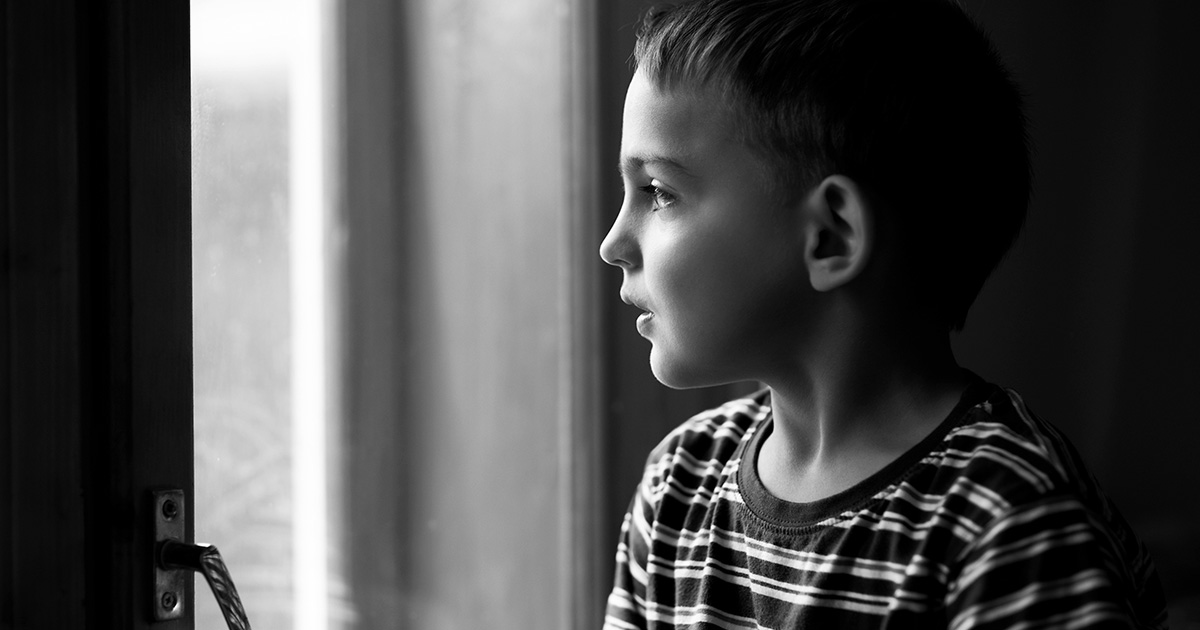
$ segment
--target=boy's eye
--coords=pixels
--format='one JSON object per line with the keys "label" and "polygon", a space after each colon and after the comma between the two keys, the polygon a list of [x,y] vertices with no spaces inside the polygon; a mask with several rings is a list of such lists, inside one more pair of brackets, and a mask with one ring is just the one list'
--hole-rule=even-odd
{"label": "boy's eye", "polygon": [[656,211],[667,207],[674,203],[676,199],[674,195],[653,183],[640,187],[640,190],[652,198],[653,202],[652,210]]}

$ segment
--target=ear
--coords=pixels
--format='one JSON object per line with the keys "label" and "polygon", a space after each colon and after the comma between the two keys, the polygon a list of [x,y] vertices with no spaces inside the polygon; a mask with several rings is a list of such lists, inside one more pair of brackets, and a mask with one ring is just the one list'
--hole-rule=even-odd
{"label": "ear", "polygon": [[826,178],[813,188],[805,200],[807,220],[805,224],[805,257],[812,286],[819,291],[828,291],[846,284],[858,275],[866,265],[874,243],[874,220],[873,209],[863,191],[853,180],[841,175],[833,175]]}

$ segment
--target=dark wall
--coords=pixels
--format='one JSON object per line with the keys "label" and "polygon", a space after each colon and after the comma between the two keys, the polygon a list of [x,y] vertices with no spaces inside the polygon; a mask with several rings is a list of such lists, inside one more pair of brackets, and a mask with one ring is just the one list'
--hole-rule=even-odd
{"label": "dark wall", "polygon": [[[1175,600],[1174,624],[1200,619],[1185,608],[1200,592],[1200,494],[1194,455],[1200,445],[1200,428],[1189,403],[1190,386],[1200,382],[1200,338],[1193,325],[1200,320],[1200,261],[1193,241],[1200,232],[1200,211],[1195,184],[1200,181],[1200,40],[1190,32],[1200,21],[1200,2],[1071,2],[963,0],[964,5],[989,31],[1028,95],[1037,170],[1036,192],[1026,232],[1004,265],[985,288],[955,344],[960,363],[998,383],[1018,389],[1036,412],[1060,426],[1071,438],[1154,553],[1170,597]],[[618,332],[618,368],[611,380],[616,405],[609,453],[616,490],[611,509],[623,507],[646,452],[669,427],[683,420],[682,409],[703,404],[720,393],[662,393],[644,367],[646,347]],[[630,74],[627,67],[637,15],[648,2],[621,0],[604,17],[601,57],[605,64],[604,149],[615,163],[619,143],[621,103]],[[620,202],[615,183],[607,203],[614,214]]]}
{"label": "dark wall", "polygon": [[[1180,607],[1200,593],[1200,494],[1194,455],[1200,445],[1200,430],[1189,400],[1190,389],[1200,380],[1200,300],[1200,263],[1195,242],[1200,233],[1200,120],[1200,42],[1191,31],[1200,21],[1200,2],[990,2],[978,0],[964,3],[987,28],[1028,93],[1036,152],[1037,183],[1027,231],[1011,256],[987,286],[956,345],[960,362],[992,380],[1018,389],[1038,413],[1063,428],[1153,552],[1169,594]],[[1200,618],[1180,608],[1174,623]]]}

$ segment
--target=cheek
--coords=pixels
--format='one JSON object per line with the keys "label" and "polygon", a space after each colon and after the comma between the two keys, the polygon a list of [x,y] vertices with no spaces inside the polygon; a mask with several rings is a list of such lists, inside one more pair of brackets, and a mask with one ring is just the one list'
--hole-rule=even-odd
{"label": "cheek", "polygon": [[691,320],[701,316],[712,317],[718,315],[713,309],[737,307],[729,302],[739,302],[751,287],[759,270],[759,263],[755,257],[746,255],[747,249],[727,236],[707,233],[684,236],[679,247],[665,248],[657,261],[655,273],[647,277],[651,290],[656,290],[661,297],[667,300],[666,306],[680,310],[677,315]]}

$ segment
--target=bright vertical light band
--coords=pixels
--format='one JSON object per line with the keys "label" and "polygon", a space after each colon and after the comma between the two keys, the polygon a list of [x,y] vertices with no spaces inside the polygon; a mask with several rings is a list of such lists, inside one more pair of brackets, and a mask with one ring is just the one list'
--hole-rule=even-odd
{"label": "bright vertical light band", "polygon": [[325,149],[327,142],[322,103],[327,78],[324,73],[322,21],[323,0],[297,0],[290,7],[294,39],[290,62],[290,183],[292,332],[293,502],[293,627],[297,630],[325,630],[328,626],[328,481],[327,458],[328,326],[326,321],[329,285],[325,236],[327,228]]}

